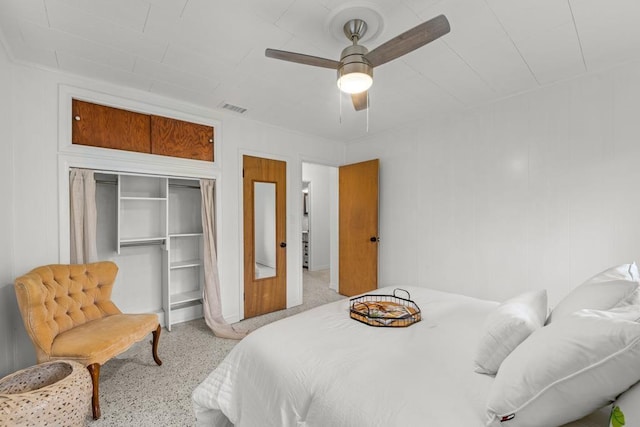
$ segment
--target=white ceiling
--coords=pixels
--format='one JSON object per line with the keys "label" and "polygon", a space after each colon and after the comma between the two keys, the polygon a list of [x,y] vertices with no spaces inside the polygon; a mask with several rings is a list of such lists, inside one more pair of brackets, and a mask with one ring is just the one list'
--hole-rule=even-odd
{"label": "white ceiling", "polygon": [[[265,58],[265,47],[294,51],[339,60],[341,50],[350,43],[345,39],[341,42],[330,33],[328,19],[349,2],[331,0],[0,0],[0,30],[11,56],[17,60],[91,77],[217,109],[224,102],[247,108],[244,117],[336,140],[350,141],[366,135],[367,112],[354,112],[349,99],[343,98],[341,108],[334,71]],[[640,0],[371,0],[354,4],[375,8],[384,19],[381,34],[363,43],[370,50],[389,39],[439,14],[446,14],[452,31],[438,40],[374,70],[374,85],[370,91],[369,133],[379,132],[429,115],[460,110],[624,62],[640,59]]]}

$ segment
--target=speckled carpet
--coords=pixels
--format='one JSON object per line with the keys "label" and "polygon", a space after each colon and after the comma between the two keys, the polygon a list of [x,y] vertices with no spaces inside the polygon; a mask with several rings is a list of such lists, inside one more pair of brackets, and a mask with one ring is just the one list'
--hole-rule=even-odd
{"label": "speckled carpet", "polygon": [[[216,338],[207,327],[203,319],[173,325],[172,332],[163,331],[160,340],[159,355],[164,364],[159,367],[153,362],[150,346],[145,342],[136,346],[123,357],[110,360],[101,368],[100,394],[102,418],[96,421],[87,419],[87,426],[97,427],[112,426],[160,427],[167,426],[191,426],[195,424],[191,400],[192,391],[218,364],[236,344],[235,340]],[[328,271],[310,272],[304,270],[303,305],[245,320],[237,324],[240,328],[253,330],[274,321],[344,297],[329,289]]]}

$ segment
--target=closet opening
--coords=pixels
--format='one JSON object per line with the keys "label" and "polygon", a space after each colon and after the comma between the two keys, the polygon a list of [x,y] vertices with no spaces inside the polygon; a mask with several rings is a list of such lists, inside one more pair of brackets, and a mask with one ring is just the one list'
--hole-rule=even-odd
{"label": "closet opening", "polygon": [[[200,178],[140,174],[101,170],[92,172],[95,183],[95,208],[97,215],[95,237],[97,260],[109,260],[115,262],[119,268],[116,285],[113,289],[112,299],[123,312],[152,312],[158,314],[162,325],[170,331],[173,324],[203,317],[203,295],[205,279],[204,265],[203,200]],[[73,230],[73,198],[72,194],[72,226]]]}

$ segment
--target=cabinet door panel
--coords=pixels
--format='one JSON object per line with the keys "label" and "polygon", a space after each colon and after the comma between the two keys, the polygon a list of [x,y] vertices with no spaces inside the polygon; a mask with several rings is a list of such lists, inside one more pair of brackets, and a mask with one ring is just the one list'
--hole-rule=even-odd
{"label": "cabinet door panel", "polygon": [[137,113],[129,111],[90,103],[73,99],[72,105],[73,114],[72,119],[72,143],[75,144],[139,152],[149,153],[151,148],[150,137],[150,119],[149,115]]}
{"label": "cabinet door panel", "polygon": [[214,161],[214,131],[213,127],[178,120],[159,116],[151,116],[151,152],[155,154],[199,160]]}

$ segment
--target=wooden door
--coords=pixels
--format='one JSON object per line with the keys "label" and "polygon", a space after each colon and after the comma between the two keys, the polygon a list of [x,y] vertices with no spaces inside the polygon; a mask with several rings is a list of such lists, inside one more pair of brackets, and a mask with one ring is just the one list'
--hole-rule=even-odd
{"label": "wooden door", "polygon": [[243,156],[243,163],[244,271],[244,317],[248,318],[286,308],[286,162],[249,156]]}
{"label": "wooden door", "polygon": [[200,160],[214,162],[214,127],[169,118],[151,115],[151,153],[168,156]]}
{"label": "wooden door", "polygon": [[378,263],[378,181],[379,159],[339,167],[339,292],[344,295],[351,296],[377,289]]}
{"label": "wooden door", "polygon": [[72,143],[76,144],[146,153],[150,153],[150,119],[148,115],[72,99]]}

